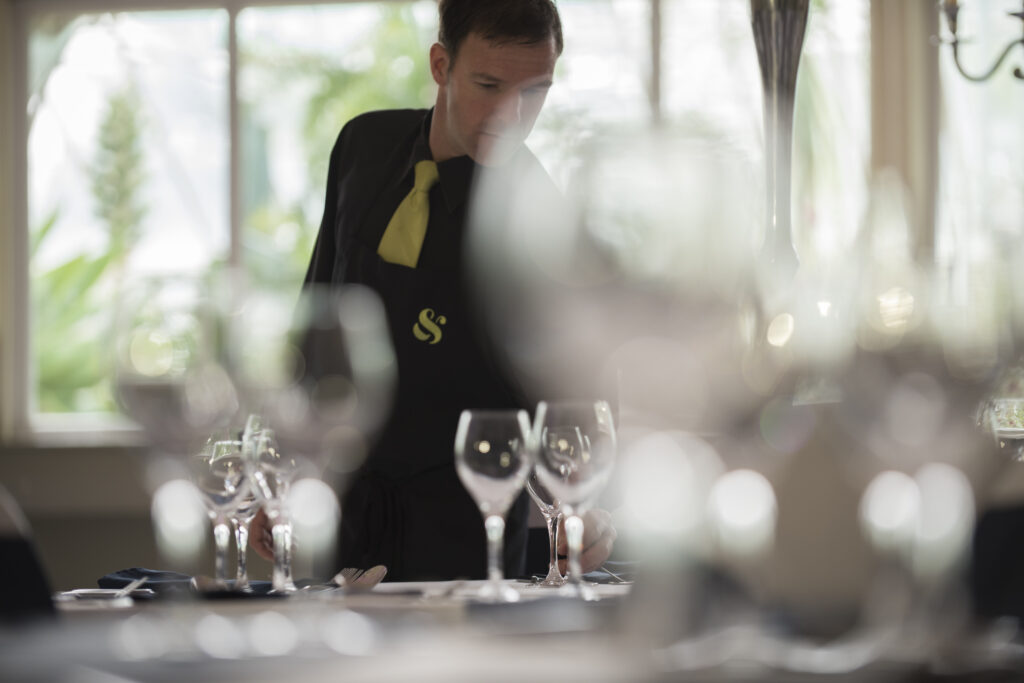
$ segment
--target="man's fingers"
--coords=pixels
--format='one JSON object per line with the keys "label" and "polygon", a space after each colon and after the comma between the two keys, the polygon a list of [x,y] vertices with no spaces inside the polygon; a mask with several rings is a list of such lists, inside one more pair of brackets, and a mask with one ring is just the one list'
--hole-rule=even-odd
{"label": "man's fingers", "polygon": [[609,534],[604,537],[592,545],[582,554],[580,563],[584,573],[596,570],[604,564],[611,554],[614,544],[614,538]]}
{"label": "man's fingers", "polygon": [[[582,553],[580,561],[582,572],[587,573],[596,570],[601,567],[610,556],[614,545],[614,538],[610,535],[603,538],[588,549]],[[568,558],[561,558],[558,562],[559,571],[564,575],[568,572]]]}
{"label": "man's fingers", "polygon": [[593,510],[584,517],[584,534],[583,545],[585,553],[591,547],[600,542],[604,542],[606,537],[611,536],[613,541],[617,536],[617,532],[611,524],[611,514],[604,510]]}
{"label": "man's fingers", "polygon": [[260,556],[269,561],[273,561],[273,544],[269,521],[264,511],[261,508],[251,522],[249,539],[251,548]]}
{"label": "man's fingers", "polygon": [[[606,536],[611,536],[613,541],[617,536],[617,532],[611,522],[611,515],[608,511],[601,509],[593,509],[583,515],[584,529],[583,547],[585,552],[591,547],[598,543],[603,543]],[[560,519],[557,552],[562,555],[567,554],[568,548],[567,537],[564,527],[565,518]]]}

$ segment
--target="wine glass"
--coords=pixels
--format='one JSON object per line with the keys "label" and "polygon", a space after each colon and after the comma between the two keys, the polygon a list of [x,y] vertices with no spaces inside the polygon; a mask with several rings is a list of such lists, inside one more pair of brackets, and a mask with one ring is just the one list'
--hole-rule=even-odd
{"label": "wine glass", "polygon": [[250,525],[259,507],[259,503],[250,485],[247,493],[230,516],[230,521],[234,531],[237,554],[237,561],[235,585],[236,590],[246,592],[251,591],[250,583],[247,570],[247,548]]}
{"label": "wine glass", "polygon": [[288,508],[288,492],[299,470],[299,462],[281,452],[274,430],[266,428],[254,434],[252,448],[246,450],[245,466],[255,495],[265,511],[271,525],[274,554],[271,594],[288,594],[297,590],[292,577],[291,563],[292,528]]}
{"label": "wine glass", "polygon": [[179,456],[196,452],[211,434],[228,425],[238,410],[237,392],[225,366],[218,308],[209,295],[209,283],[201,277],[175,276],[146,279],[125,286],[116,303],[114,359],[116,395],[120,408],[142,426],[154,448],[164,453]]}
{"label": "wine glass", "polygon": [[565,518],[568,549],[568,583],[573,594],[588,599],[596,599],[596,595],[583,584],[580,560],[583,548],[583,514],[607,483],[615,460],[616,448],[616,436],[611,411],[607,402],[599,400],[590,402],[539,402],[533,429],[533,442],[537,452],[536,470],[538,481],[560,501],[560,509]]}
{"label": "wine glass", "polygon": [[[246,407],[260,424],[273,426],[272,444],[264,434],[263,449],[255,448],[255,461],[288,462],[293,470],[287,481],[278,481],[282,473],[255,468],[257,496],[274,501],[266,508],[276,531],[275,545],[290,552],[291,518],[281,495],[263,489],[305,478],[320,479],[336,490],[344,490],[346,478],[361,464],[369,442],[387,415],[397,371],[382,303],[373,290],[357,285],[304,288],[298,297],[256,286],[247,289],[245,297],[236,307],[231,322],[231,370],[246,399]],[[304,544],[304,550],[322,557],[333,557],[334,534],[322,529]],[[282,559],[283,565],[277,567],[279,590],[289,590],[290,580],[284,573],[291,563]]]}
{"label": "wine glass", "polygon": [[228,589],[227,562],[231,534],[229,518],[249,494],[249,484],[244,471],[240,441],[227,440],[211,442],[192,462],[193,481],[201,493],[213,526],[215,545],[215,568],[214,577],[217,587]]}
{"label": "wine glass", "polygon": [[[233,513],[230,518],[234,531],[237,554],[237,565],[235,586],[236,590],[247,592],[251,591],[247,568],[247,553],[249,530],[250,525],[258,510],[260,505],[252,486],[250,485],[247,494]],[[264,428],[264,422],[261,416],[252,413],[247,419],[241,438],[243,464],[251,458],[255,445],[256,434]]]}
{"label": "wine glass", "polygon": [[488,581],[479,596],[488,601],[513,602],[519,600],[519,593],[504,583],[504,574],[501,562],[506,513],[523,487],[531,466],[528,442],[530,431],[529,419],[525,411],[498,411],[464,410],[461,414],[456,433],[455,450],[456,468],[461,481],[476,502],[484,518],[488,549]]}
{"label": "wine glass", "polygon": [[548,587],[560,587],[566,583],[566,578],[562,576],[558,568],[557,546],[559,525],[562,519],[559,500],[538,480],[536,468],[534,465],[526,482],[526,488],[530,496],[537,506],[545,520],[549,541],[549,567],[547,575],[538,585]]}
{"label": "wine glass", "polygon": [[[229,425],[238,408],[237,392],[226,367],[219,309],[215,304],[208,278],[180,273],[179,275],[126,279],[114,300],[114,342],[111,346],[115,396],[120,410],[144,430],[152,458],[147,479],[153,482],[155,494],[176,479],[190,488],[194,487],[193,460],[211,435]],[[157,537],[161,552],[177,562],[192,562],[197,555],[202,542],[196,537],[194,542],[159,531]],[[177,528],[186,512],[181,506],[188,504],[179,499],[175,505],[153,505],[153,521],[158,530]]]}

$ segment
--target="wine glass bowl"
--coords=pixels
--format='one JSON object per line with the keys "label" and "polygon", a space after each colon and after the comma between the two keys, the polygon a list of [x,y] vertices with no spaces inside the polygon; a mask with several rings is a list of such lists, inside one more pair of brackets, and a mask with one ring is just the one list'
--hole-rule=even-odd
{"label": "wine glass bowl", "polygon": [[488,549],[488,583],[481,592],[480,598],[491,601],[510,602],[518,600],[519,593],[504,584],[504,575],[501,563],[505,523],[504,517],[524,485],[532,464],[529,450],[530,426],[526,411],[487,411],[465,410],[461,414],[456,433],[455,460],[458,476],[478,506],[484,518]]}
{"label": "wine glass bowl", "polygon": [[178,457],[195,451],[209,435],[226,425],[238,411],[238,396],[225,366],[218,309],[208,294],[206,280],[196,277],[176,276],[149,279],[126,286],[116,302],[114,360],[116,397],[121,410],[142,426],[154,448]]}
{"label": "wine glass bowl", "polygon": [[369,289],[354,285],[338,289],[306,287],[297,299],[279,293],[254,289],[240,306],[232,324],[232,370],[249,399],[251,410],[275,428],[276,438],[286,453],[314,476],[342,476],[358,467],[365,449],[349,447],[352,439],[370,439],[387,415],[396,378],[396,367],[383,307],[378,297]]}

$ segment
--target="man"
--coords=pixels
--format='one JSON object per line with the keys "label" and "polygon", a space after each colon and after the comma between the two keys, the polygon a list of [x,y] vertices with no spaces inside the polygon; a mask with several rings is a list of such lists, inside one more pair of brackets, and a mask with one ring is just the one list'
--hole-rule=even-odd
{"label": "man", "polygon": [[[523,144],[543,105],[562,46],[561,22],[552,0],[441,0],[439,41],[430,48],[430,69],[438,88],[434,109],[369,112],[352,120],[342,129],[331,156],[325,211],[305,283],[362,283],[378,291],[385,305],[398,361],[399,385],[391,418],[343,500],[339,566],[387,565],[389,581],[485,577],[486,546],[481,515],[455,473],[453,451],[455,428],[462,409],[517,409],[523,401],[504,376],[479,329],[464,274],[464,226],[471,180],[481,166],[543,174],[539,163]],[[509,512],[505,540],[505,572],[513,577],[524,569],[527,501],[522,495]],[[596,512],[590,520],[584,567],[598,567],[609,555],[614,536],[606,513]],[[272,557],[263,519],[258,518],[252,544],[263,557]]]}

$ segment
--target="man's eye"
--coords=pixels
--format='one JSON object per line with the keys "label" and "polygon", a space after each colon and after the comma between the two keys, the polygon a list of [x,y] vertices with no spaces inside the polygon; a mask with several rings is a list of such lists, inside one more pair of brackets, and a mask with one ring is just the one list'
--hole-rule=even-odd
{"label": "man's eye", "polygon": [[487,90],[496,90],[498,86],[495,83],[479,82],[476,84],[481,88]]}

